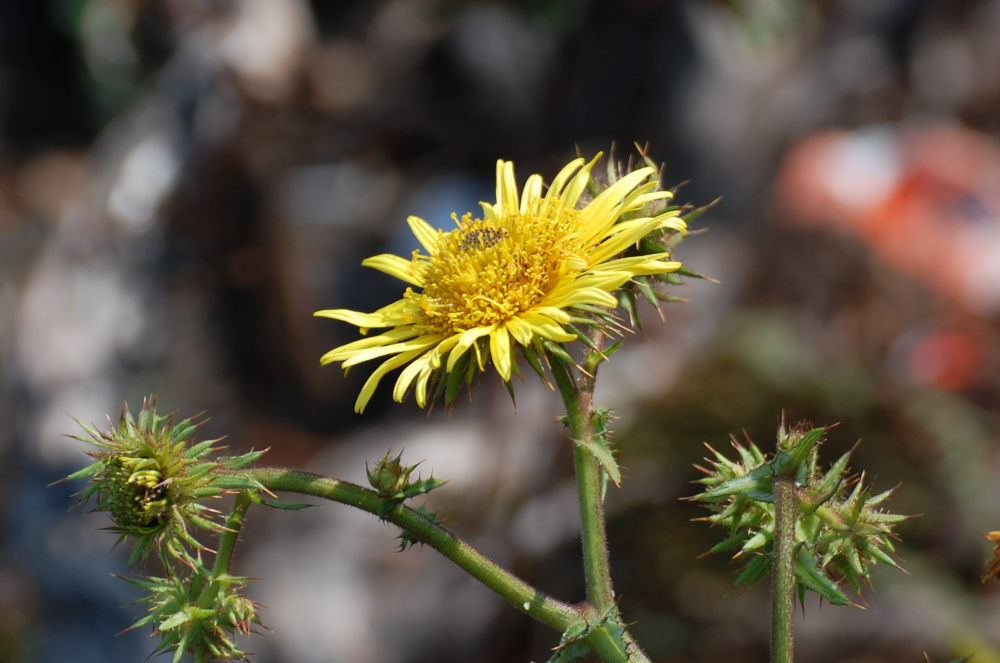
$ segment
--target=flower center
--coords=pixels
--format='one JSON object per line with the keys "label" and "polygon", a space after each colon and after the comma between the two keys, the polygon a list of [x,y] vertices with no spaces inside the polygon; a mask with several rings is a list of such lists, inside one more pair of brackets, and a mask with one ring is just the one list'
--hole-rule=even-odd
{"label": "flower center", "polygon": [[431,333],[454,334],[473,328],[501,324],[539,305],[558,283],[577,266],[585,265],[582,242],[575,230],[575,211],[551,205],[555,213],[543,215],[514,213],[497,220],[473,219],[471,213],[463,216],[456,229],[440,236],[434,256],[413,255],[423,272],[424,289],[421,294],[408,289],[405,296],[414,314],[414,320]]}

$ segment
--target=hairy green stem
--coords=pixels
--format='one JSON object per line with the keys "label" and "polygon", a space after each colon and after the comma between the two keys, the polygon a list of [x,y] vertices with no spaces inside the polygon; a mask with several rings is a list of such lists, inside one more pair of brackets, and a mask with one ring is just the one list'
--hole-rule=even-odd
{"label": "hairy green stem", "polygon": [[601,614],[615,607],[607,547],[606,528],[601,497],[603,480],[598,462],[583,443],[589,442],[593,435],[592,416],[592,389],[579,389],[565,364],[558,360],[552,359],[552,371],[567,411],[567,421],[574,444],[574,458],[581,518],[581,533],[587,596],[588,602]]}
{"label": "hairy green stem", "polygon": [[[604,479],[599,463],[586,446],[594,436],[592,418],[594,414],[593,401],[594,375],[583,375],[578,382],[573,378],[567,365],[557,358],[550,357],[552,372],[565,407],[570,435],[574,442],[574,459],[581,519],[581,539],[585,576],[587,603],[597,618],[603,618],[616,608],[609,563],[605,518],[602,501]],[[649,663],[650,660],[625,629],[621,639],[614,637],[605,625],[592,630],[586,641],[606,661],[627,661],[631,663]]]}
{"label": "hairy green stem", "polygon": [[[398,505],[382,517],[404,529],[411,537],[434,548],[507,601],[537,620],[561,631],[583,621],[583,610],[552,598],[501,567],[458,537],[418,512],[403,505]],[[277,468],[260,468],[246,471],[246,475],[258,481],[270,491],[288,491],[322,498],[352,506],[378,515],[383,501],[375,491],[354,484],[300,471]]]}
{"label": "hairy green stem", "polygon": [[[245,490],[236,494],[230,513],[226,516],[225,529],[220,536],[210,581],[200,588],[195,586],[193,591],[200,591],[197,603],[200,607],[206,608],[212,605],[217,591],[216,580],[222,576],[228,574],[232,561],[232,557],[239,534],[245,521],[246,514],[251,503],[251,494]],[[194,577],[191,582],[198,582],[198,578]]]}
{"label": "hairy green stem", "polygon": [[771,576],[772,590],[772,614],[771,663],[793,663],[793,634],[792,629],[794,601],[793,591],[795,582],[794,571],[795,539],[795,528],[797,505],[796,490],[793,477],[778,476],[774,479],[775,522]]}
{"label": "hairy green stem", "polygon": [[225,520],[225,529],[220,537],[212,573],[213,579],[229,572],[235,545],[245,520],[248,509],[251,503],[251,497],[249,491],[240,491],[236,495],[231,509]]}

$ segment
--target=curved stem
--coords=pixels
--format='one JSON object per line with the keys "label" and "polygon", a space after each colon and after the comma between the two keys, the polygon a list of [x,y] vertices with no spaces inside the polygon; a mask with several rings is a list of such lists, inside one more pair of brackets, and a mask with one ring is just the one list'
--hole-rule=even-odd
{"label": "curved stem", "polygon": [[[583,610],[552,598],[501,567],[468,544],[415,510],[400,505],[381,517],[403,528],[413,538],[434,548],[507,601],[537,620],[561,631],[583,620]],[[352,506],[378,515],[383,501],[375,491],[354,484],[300,471],[277,468],[260,468],[244,471],[246,475],[258,481],[270,491],[289,491],[322,498]]]}
{"label": "curved stem", "polygon": [[580,389],[570,374],[567,365],[554,358],[551,363],[554,377],[565,405],[570,434],[574,442],[574,458],[581,518],[581,532],[587,595],[587,599],[598,612],[605,613],[615,606],[607,548],[606,529],[601,495],[603,480],[598,462],[585,445],[591,441],[593,436],[592,415],[592,381],[588,381],[585,389]]}

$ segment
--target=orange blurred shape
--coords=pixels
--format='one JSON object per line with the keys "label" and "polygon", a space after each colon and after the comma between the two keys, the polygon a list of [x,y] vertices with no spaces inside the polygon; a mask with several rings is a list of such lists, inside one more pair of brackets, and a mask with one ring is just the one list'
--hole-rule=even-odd
{"label": "orange blurred shape", "polygon": [[858,235],[884,262],[924,283],[927,287],[978,315],[991,315],[1000,311],[1000,149],[985,135],[951,125],[921,124],[901,127],[877,127],[855,131],[825,131],[804,137],[787,152],[776,181],[776,203],[783,217],[795,223],[830,226]]}
{"label": "orange blurred shape", "polygon": [[910,378],[917,384],[952,390],[961,390],[977,385],[981,381],[983,364],[986,354],[986,349],[980,339],[973,335],[957,332],[945,332],[928,333],[915,341],[907,353],[907,368]]}

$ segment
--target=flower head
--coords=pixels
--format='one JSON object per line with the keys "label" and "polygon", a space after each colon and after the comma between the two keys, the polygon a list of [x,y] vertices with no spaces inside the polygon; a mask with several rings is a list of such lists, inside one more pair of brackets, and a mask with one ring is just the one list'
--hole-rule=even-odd
{"label": "flower head", "polygon": [[361,413],[381,379],[392,370],[406,366],[396,380],[393,397],[401,402],[413,385],[419,406],[426,405],[432,379],[448,373],[448,384],[467,382],[490,361],[503,381],[509,383],[516,368],[512,348],[540,350],[542,343],[566,343],[579,338],[571,323],[597,307],[617,307],[615,291],[635,277],[673,272],[681,267],[666,250],[623,256],[625,251],[653,232],[685,231],[685,224],[674,207],[647,214],[650,204],[671,198],[671,192],[659,190],[655,168],[645,167],[622,175],[593,196],[591,171],[598,158],[588,163],[579,158],[564,166],[545,191],[541,176],[532,174],[519,194],[511,161],[497,162],[496,203],[481,203],[482,215],[452,215],[457,227],[449,231],[438,230],[414,215],[407,220],[421,247],[408,259],[387,253],[369,258],[362,263],[410,284],[399,300],[370,314],[343,309],[317,311],[315,315],[353,323],[365,334],[371,329],[389,330],[336,348],[322,356],[321,363],[341,362],[345,369],[373,359],[383,359],[361,390],[354,409]]}
{"label": "flower head", "polygon": [[256,487],[251,482],[232,479],[223,485],[217,471],[221,468],[238,468],[256,459],[262,452],[252,452],[239,456],[210,460],[209,456],[218,449],[214,444],[219,440],[208,440],[195,443],[193,436],[202,423],[193,418],[175,421],[172,415],[157,414],[155,397],[146,398],[137,417],[133,416],[126,405],[117,424],[108,419],[109,428],[106,432],[81,424],[88,436],[73,436],[97,448],[87,453],[95,460],[90,465],[68,476],[66,480],[89,478],[90,482],[82,494],[81,501],[96,496],[96,511],[108,511],[115,524],[111,529],[119,534],[119,540],[134,539],[135,547],[131,561],[146,557],[154,550],[191,563],[193,559],[189,551],[203,547],[192,534],[193,528],[221,533],[225,528],[216,519],[217,511],[200,502],[222,495],[227,489]]}

